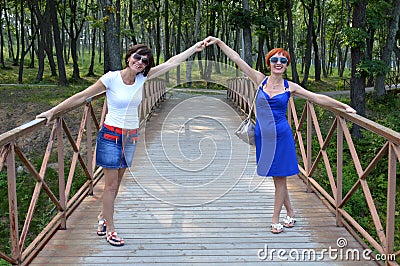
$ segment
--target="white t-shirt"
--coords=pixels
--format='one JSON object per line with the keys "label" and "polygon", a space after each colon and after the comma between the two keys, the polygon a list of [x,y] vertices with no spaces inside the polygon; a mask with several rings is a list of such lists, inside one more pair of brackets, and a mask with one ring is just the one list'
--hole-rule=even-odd
{"label": "white t-shirt", "polygon": [[142,100],[142,92],[144,83],[147,79],[142,73],[136,74],[135,83],[131,85],[126,85],[123,81],[119,70],[117,71],[111,71],[103,75],[99,80],[106,86],[106,92],[108,112],[107,112],[104,123],[108,125],[126,129],[134,129],[139,127],[138,107]]}

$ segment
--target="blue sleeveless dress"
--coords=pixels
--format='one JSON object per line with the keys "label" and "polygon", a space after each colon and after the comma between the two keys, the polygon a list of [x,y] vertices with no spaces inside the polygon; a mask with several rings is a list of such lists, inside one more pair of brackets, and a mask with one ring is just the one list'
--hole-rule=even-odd
{"label": "blue sleeveless dress", "polygon": [[256,152],[257,174],[261,176],[291,176],[299,173],[295,144],[293,135],[286,116],[288,103],[290,95],[288,80],[284,80],[285,91],[283,93],[270,97],[267,93],[263,91],[263,87],[266,83],[268,78],[267,76],[260,85],[259,92],[256,99],[256,115],[255,136]]}

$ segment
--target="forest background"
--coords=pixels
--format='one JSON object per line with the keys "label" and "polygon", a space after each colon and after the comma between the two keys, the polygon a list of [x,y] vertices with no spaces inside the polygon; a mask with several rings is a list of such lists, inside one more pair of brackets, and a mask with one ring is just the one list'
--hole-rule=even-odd
{"label": "forest background", "polygon": [[[149,45],[154,51],[156,64],[161,63],[210,35],[219,37],[242,55],[246,62],[258,70],[268,73],[265,63],[265,54],[274,47],[282,47],[290,52],[291,62],[288,78],[311,90],[327,90],[326,86],[337,88],[342,86],[344,80],[348,81],[350,92],[350,103],[358,113],[395,130],[400,131],[398,110],[399,100],[395,93],[388,93],[385,89],[385,81],[392,77],[398,77],[400,65],[400,33],[399,28],[400,0],[279,0],[275,1],[257,0],[226,1],[218,0],[50,0],[0,0],[0,83],[21,83],[34,92],[34,84],[56,83],[59,87],[49,90],[65,96],[83,88],[109,70],[122,69],[122,57],[131,44],[143,43]],[[199,59],[233,64],[215,46],[193,56]],[[376,173],[377,190],[373,193],[382,199],[381,208],[385,209],[385,198],[378,195],[385,194],[387,173]],[[351,134],[364,143],[365,154],[374,149],[373,142],[356,128]],[[206,64],[200,71],[201,79],[208,80],[207,76],[218,71],[216,64]],[[359,200],[351,208],[352,215],[363,217],[363,210],[368,207]],[[366,86],[375,88],[370,97],[365,91]],[[370,220],[365,218],[364,225],[367,231]],[[14,91],[11,85],[0,90]],[[176,80],[180,80],[180,68],[176,72]],[[400,236],[396,235],[396,246],[400,245]],[[396,231],[400,233],[400,226],[397,218]],[[83,83],[83,87],[75,86]]]}
{"label": "forest background", "polygon": [[[19,65],[18,83],[24,80],[24,66],[34,67],[37,61],[38,69],[35,81],[40,82],[43,78],[47,60],[52,76],[58,76],[59,85],[68,85],[68,79],[65,65],[72,63],[72,79],[77,80],[81,78],[81,69],[79,59],[88,53],[92,56],[87,75],[94,75],[94,64],[104,63],[104,72],[121,68],[121,58],[129,45],[143,42],[153,48],[157,64],[184,50],[196,42],[210,35],[219,37],[236,50],[242,49],[241,53],[247,63],[262,71],[267,71],[264,58],[266,52],[275,47],[282,47],[288,50],[291,56],[291,79],[307,88],[310,75],[310,70],[313,65],[315,81],[319,81],[332,75],[342,77],[347,65],[350,69],[351,104],[360,115],[365,115],[365,89],[367,85],[374,86],[377,97],[385,95],[385,81],[387,74],[393,71],[398,74],[400,61],[399,30],[400,4],[398,0],[332,0],[280,0],[276,1],[256,0],[229,1],[193,0],[115,0],[45,0],[10,0],[0,2],[0,47],[0,65],[3,70],[7,68],[5,57],[12,59],[12,65]],[[203,59],[227,62],[227,57],[214,49],[208,49]],[[302,81],[297,70],[301,69]],[[206,76],[211,70],[202,71]],[[99,54],[97,63],[94,57]],[[198,54],[199,60],[203,54]]]}

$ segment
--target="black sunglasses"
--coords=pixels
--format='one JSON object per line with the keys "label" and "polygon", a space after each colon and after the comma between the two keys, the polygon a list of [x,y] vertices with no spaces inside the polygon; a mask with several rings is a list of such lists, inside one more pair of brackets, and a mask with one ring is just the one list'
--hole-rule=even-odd
{"label": "black sunglasses", "polygon": [[147,66],[149,64],[149,60],[147,58],[143,57],[140,55],[136,53],[133,53],[132,56],[133,58],[139,61],[139,60],[143,61],[141,62]]}
{"label": "black sunglasses", "polygon": [[271,63],[278,63],[276,62],[280,61],[280,63],[285,64],[289,61],[288,60],[286,57],[279,57],[281,58],[277,57],[271,57],[270,60]]}

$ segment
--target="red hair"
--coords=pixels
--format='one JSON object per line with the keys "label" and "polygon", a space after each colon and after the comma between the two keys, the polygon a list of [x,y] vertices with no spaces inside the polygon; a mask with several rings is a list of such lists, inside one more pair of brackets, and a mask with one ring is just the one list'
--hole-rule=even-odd
{"label": "red hair", "polygon": [[290,64],[290,56],[288,52],[285,49],[281,48],[275,48],[271,50],[270,50],[265,57],[267,66],[270,67],[270,58],[274,55],[278,53],[278,54],[282,54],[284,56],[288,59],[287,66]]}

